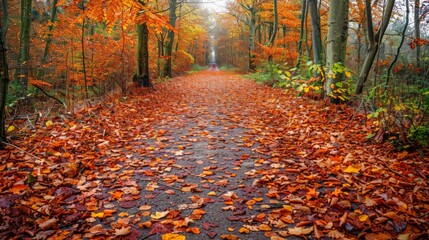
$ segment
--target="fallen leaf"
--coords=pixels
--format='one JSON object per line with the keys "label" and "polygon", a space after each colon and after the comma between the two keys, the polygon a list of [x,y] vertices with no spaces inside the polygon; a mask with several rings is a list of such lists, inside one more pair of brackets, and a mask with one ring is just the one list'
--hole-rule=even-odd
{"label": "fallen leaf", "polygon": [[359,165],[352,166],[354,165],[350,165],[342,172],[347,173],[359,173],[361,169],[361,166]]}
{"label": "fallen leaf", "polygon": [[186,240],[186,237],[183,235],[178,234],[174,233],[166,233],[168,234],[163,234],[161,237],[162,240]]}
{"label": "fallen leaf", "polygon": [[239,233],[246,234],[250,233],[250,230],[246,228],[243,227],[239,229]]}
{"label": "fallen leaf", "polygon": [[57,225],[57,224],[59,220],[55,218],[53,218],[48,220],[43,222],[44,223],[39,224],[39,227],[44,230],[46,230],[52,228],[58,228]]}
{"label": "fallen leaf", "polygon": [[100,212],[96,213],[97,212],[92,212],[91,215],[92,218],[103,218],[104,216],[104,212]]}
{"label": "fallen leaf", "polygon": [[131,227],[127,227],[125,228],[117,229],[113,230],[115,231],[114,235],[115,233],[115,236],[123,236],[127,235],[131,233]]}
{"label": "fallen leaf", "polygon": [[150,217],[153,219],[158,220],[163,218],[167,216],[170,211],[166,211],[162,212],[156,212],[156,213],[151,215]]}
{"label": "fallen leaf", "polygon": [[16,184],[10,189],[10,193],[11,192],[14,194],[19,194],[28,188],[28,186],[23,184]]}

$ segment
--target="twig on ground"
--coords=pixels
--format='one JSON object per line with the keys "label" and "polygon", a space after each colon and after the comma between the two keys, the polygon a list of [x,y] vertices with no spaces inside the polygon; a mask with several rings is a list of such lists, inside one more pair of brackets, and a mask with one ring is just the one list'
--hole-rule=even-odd
{"label": "twig on ground", "polygon": [[381,159],[376,159],[382,162],[389,170],[397,175],[402,177],[403,175],[404,174],[397,172],[399,171],[394,170],[391,168],[390,167],[385,161]]}
{"label": "twig on ground", "polygon": [[37,159],[38,160],[40,160],[43,164],[44,160],[29,152],[15,145],[2,141],[1,142],[1,143],[6,145],[9,146],[13,147],[33,157]]}
{"label": "twig on ground", "polygon": [[156,234],[157,233],[154,233],[150,234],[142,238],[143,239],[147,239],[152,236]]}

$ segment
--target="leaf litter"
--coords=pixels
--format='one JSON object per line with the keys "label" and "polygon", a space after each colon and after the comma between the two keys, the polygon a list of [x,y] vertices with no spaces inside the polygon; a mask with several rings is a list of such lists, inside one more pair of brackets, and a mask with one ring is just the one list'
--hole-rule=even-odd
{"label": "leaf litter", "polygon": [[11,148],[1,152],[0,177],[1,240],[16,237],[40,239],[103,239],[107,238],[128,239],[285,239],[291,237],[326,239],[389,239],[393,238],[408,239],[428,238],[429,214],[428,160],[427,153],[396,152],[387,144],[374,145],[364,140],[372,128],[363,115],[355,114],[347,106],[333,106],[299,97],[279,89],[272,89],[252,82],[234,74],[222,72],[202,72],[194,75],[176,78],[169,82],[157,85],[157,90],[151,93],[129,96],[81,110],[65,119],[53,119],[51,124],[26,132],[23,137],[12,142],[27,152]]}

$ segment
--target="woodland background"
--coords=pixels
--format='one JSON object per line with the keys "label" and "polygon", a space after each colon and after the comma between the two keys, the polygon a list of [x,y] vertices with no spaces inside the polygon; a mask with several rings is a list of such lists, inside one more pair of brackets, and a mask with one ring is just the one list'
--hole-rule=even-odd
{"label": "woodland background", "polygon": [[427,146],[429,133],[429,67],[429,0],[236,0],[212,2],[209,8],[203,1],[171,0],[1,0],[1,32],[0,141],[7,142],[8,135],[15,136],[21,128],[31,128],[37,117],[66,114],[99,99],[130,93],[133,81],[142,86],[150,87],[154,83],[189,71],[202,70],[208,63],[215,62],[224,70],[229,69],[250,73],[249,78],[274,87],[295,89],[296,93],[304,97],[354,105],[357,111],[364,111],[378,127],[370,137],[379,142],[389,140],[399,148]]}

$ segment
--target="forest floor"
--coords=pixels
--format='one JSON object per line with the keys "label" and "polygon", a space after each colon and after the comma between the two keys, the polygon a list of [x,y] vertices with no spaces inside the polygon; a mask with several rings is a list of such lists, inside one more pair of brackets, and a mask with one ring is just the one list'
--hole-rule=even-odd
{"label": "forest floor", "polygon": [[0,239],[28,238],[39,239],[258,239],[395,239],[428,239],[429,219],[429,158],[421,153],[397,152],[388,144],[374,144],[364,138],[374,129],[364,115],[356,114],[349,107],[328,105],[323,102],[297,97],[292,93],[264,86],[230,73],[205,71],[156,85],[156,90],[124,97],[84,109],[71,116],[53,119],[34,130],[29,130],[10,143],[21,148],[12,147],[0,152]]}

